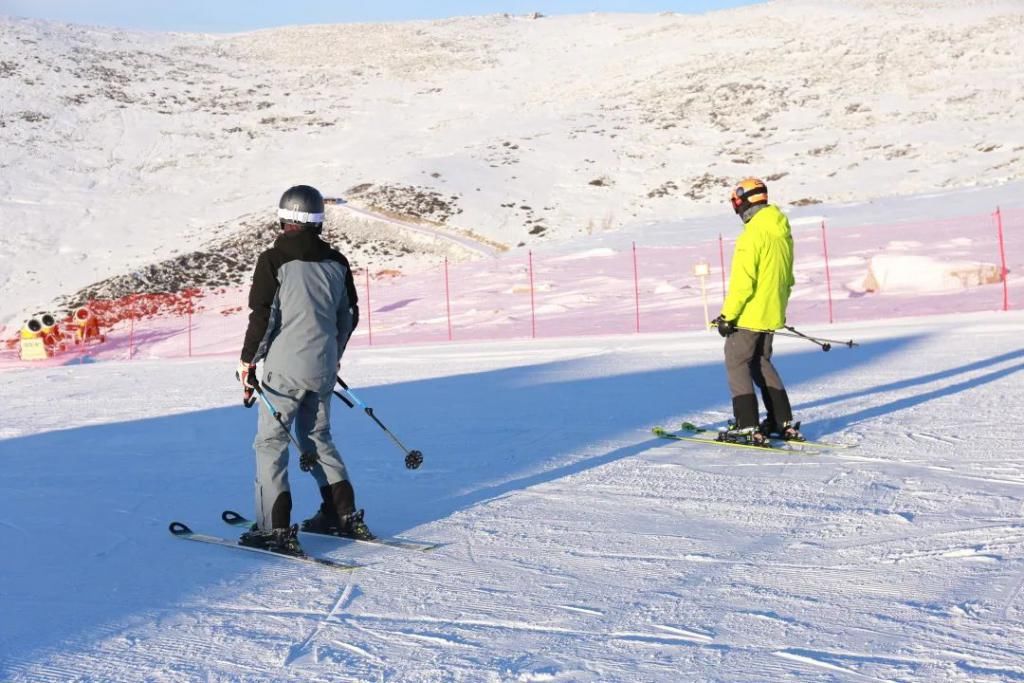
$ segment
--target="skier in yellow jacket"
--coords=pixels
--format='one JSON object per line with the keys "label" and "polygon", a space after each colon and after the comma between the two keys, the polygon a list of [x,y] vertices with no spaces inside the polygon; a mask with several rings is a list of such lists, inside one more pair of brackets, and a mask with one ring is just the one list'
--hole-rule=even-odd
{"label": "skier in yellow jacket", "polygon": [[[771,360],[774,331],[785,326],[787,305],[793,283],[793,242],[788,218],[775,206],[768,203],[767,188],[763,182],[753,177],[741,181],[731,194],[731,204],[746,226],[736,242],[727,296],[720,314],[712,323],[725,339],[725,359],[734,416],[733,424],[719,435],[719,439],[767,446],[770,437],[802,441],[798,423],[792,423],[792,411],[787,392]],[[754,388],[755,384],[760,390],[767,414],[766,420],[759,423],[759,407]]]}

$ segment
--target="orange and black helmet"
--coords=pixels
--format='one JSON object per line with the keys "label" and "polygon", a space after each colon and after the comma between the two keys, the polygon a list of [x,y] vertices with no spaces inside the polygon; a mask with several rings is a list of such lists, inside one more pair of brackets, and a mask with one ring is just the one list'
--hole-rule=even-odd
{"label": "orange and black helmet", "polygon": [[767,189],[765,183],[757,178],[744,178],[733,190],[730,198],[733,208],[737,214],[741,214],[753,205],[760,204],[767,204],[768,198]]}

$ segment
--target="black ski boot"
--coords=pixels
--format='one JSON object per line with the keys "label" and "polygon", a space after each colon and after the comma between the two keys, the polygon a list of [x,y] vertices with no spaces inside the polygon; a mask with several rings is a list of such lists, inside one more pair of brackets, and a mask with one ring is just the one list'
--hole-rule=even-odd
{"label": "black ski boot", "polygon": [[364,511],[361,509],[341,517],[337,535],[342,537],[360,540],[374,540],[376,537],[369,529],[364,521]]}
{"label": "black ski boot", "polygon": [[766,419],[760,424],[760,431],[764,434],[772,438],[776,438],[787,441],[793,441],[798,442],[806,440],[800,431],[801,422],[786,422],[780,427],[773,422]]}
{"label": "black ski boot", "polygon": [[339,529],[340,525],[337,513],[325,504],[322,504],[316,514],[312,517],[302,522],[301,527],[302,531],[321,534],[339,535]]}
{"label": "black ski boot", "polygon": [[302,531],[313,533],[330,535],[361,540],[372,540],[376,537],[370,531],[363,520],[364,510],[354,511],[340,518],[331,511],[322,506],[313,517],[304,521],[301,526]]}
{"label": "black ski boot", "polygon": [[769,448],[772,447],[768,437],[757,427],[738,428],[734,423],[730,422],[727,427],[719,430],[717,437],[717,441]]}
{"label": "black ski boot", "polygon": [[293,525],[288,528],[273,529],[269,531],[261,531],[254,525],[253,529],[242,534],[239,540],[240,545],[262,549],[281,554],[296,556],[304,556],[305,554],[298,541],[298,525]]}

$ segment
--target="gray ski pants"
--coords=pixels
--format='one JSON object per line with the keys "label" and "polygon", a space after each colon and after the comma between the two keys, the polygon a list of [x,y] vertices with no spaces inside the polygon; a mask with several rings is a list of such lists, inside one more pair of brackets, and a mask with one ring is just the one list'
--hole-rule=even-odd
{"label": "gray ski pants", "polygon": [[[275,373],[262,385],[267,397],[281,415],[284,422],[290,429],[294,422],[295,437],[304,452],[315,450],[320,460],[311,472],[320,488],[348,480],[347,471],[339,453],[333,442],[330,430],[331,385],[319,392],[298,388],[286,379]],[[260,401],[257,433],[254,443],[256,458],[255,505],[258,527],[262,530],[290,527],[292,504],[288,477],[289,439],[283,428]]]}
{"label": "gray ski pants", "polygon": [[765,405],[768,421],[779,426],[793,419],[788,395],[777,371],[771,362],[773,333],[738,329],[725,339],[725,360],[736,425],[741,428],[758,426],[759,408],[754,388],[755,384],[760,389]]}

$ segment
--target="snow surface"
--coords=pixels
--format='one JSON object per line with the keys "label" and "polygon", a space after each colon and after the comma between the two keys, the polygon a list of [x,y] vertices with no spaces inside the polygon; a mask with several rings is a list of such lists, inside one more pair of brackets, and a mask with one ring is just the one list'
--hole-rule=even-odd
{"label": "snow surface", "polygon": [[[1020,447],[1023,312],[1000,313],[1001,287],[991,283],[955,293],[862,294],[869,263],[881,254],[919,290],[936,262],[996,263],[991,211],[1005,208],[1011,303],[1018,307],[1024,286],[1020,2],[779,1],[705,16],[599,15],[535,19],[501,16],[406,24],[291,28],[234,36],[160,35],[0,18],[0,327],[86,285],[247,235],[237,225],[266,222],[283,187],[302,181],[354,200],[329,209],[343,229],[382,236],[391,246],[356,253],[362,267],[422,273],[377,283],[371,310],[384,343],[445,339],[446,313],[438,298],[441,257],[479,259],[451,266],[456,343],[370,347],[362,326],[343,364],[343,375],[405,442],[427,456],[422,470],[404,470],[401,454],[368,418],[337,404],[333,427],[373,530],[443,543],[428,555],[307,538],[309,550],[370,565],[350,574],[176,540],[165,531],[173,518],[207,533],[233,533],[218,520],[224,507],[251,513],[255,411],[242,409],[232,374],[243,325],[239,289],[207,292],[190,341],[203,358],[183,359],[187,331],[175,317],[141,323],[127,364],[126,329],[115,328],[108,345],[26,369],[4,365],[0,407],[0,681],[1024,681],[1024,462]],[[767,177],[798,232],[798,279],[790,321],[805,331],[861,344],[823,354],[805,341],[779,337],[776,358],[808,435],[857,446],[815,454],[741,451],[655,439],[649,428],[689,420],[721,425],[730,411],[718,336],[695,330],[707,320],[691,268],[698,256],[716,264],[704,241],[740,229],[721,201],[728,184],[748,172]],[[828,220],[838,324],[827,326],[823,269],[814,230]],[[595,336],[633,326],[631,242],[640,243],[642,324],[656,334]],[[539,340],[480,341],[529,333],[529,290],[522,241],[534,250]],[[296,469],[292,474],[297,520],[315,510],[316,487]]]}
{"label": "snow surface", "polygon": [[[827,332],[862,344],[824,354],[800,340],[778,339],[777,360],[808,434],[858,446],[817,454],[739,451],[658,440],[648,430],[680,421],[721,422],[729,412],[719,337],[706,333],[605,337],[356,350],[345,359],[343,373],[379,416],[427,459],[419,471],[404,470],[401,454],[366,417],[336,404],[335,431],[372,529],[440,542],[444,546],[427,555],[309,538],[309,550],[372,565],[350,574],[176,540],[165,529],[174,518],[205,532],[232,532],[218,520],[222,508],[250,511],[254,412],[239,405],[231,358],[168,362],[101,363],[5,373],[0,450],[0,543],[0,679],[7,681],[669,681],[690,680],[1009,681],[1024,678],[1021,643],[1024,608],[1024,463],[1019,445],[1024,314],[1012,312],[835,326]],[[295,469],[292,481],[297,517],[315,510],[314,483]]]}

